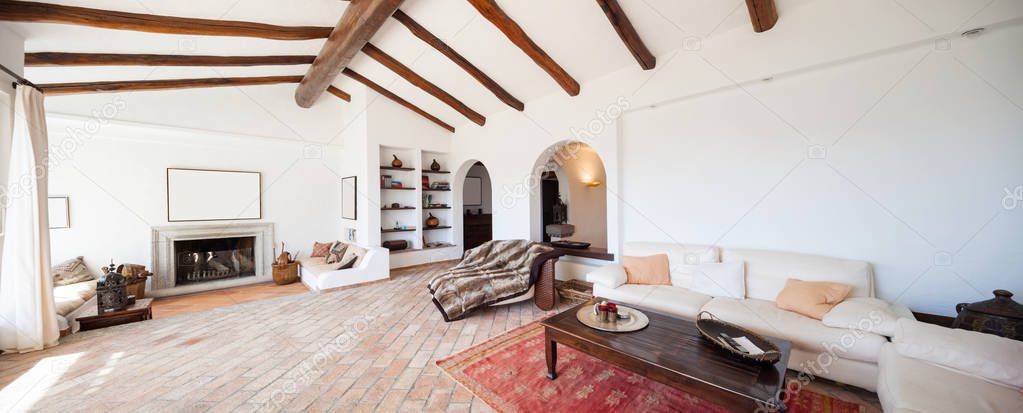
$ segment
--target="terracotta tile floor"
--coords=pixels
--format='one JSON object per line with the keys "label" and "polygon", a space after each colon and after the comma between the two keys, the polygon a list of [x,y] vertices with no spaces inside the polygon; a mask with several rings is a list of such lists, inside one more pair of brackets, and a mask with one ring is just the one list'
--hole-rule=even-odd
{"label": "terracotta tile floor", "polygon": [[[62,339],[60,346],[40,352],[0,355],[0,411],[172,412],[353,411],[431,411],[466,412],[491,411],[485,404],[440,371],[433,362],[547,314],[528,302],[484,310],[465,320],[446,324],[430,300],[425,285],[432,274],[450,266],[450,262],[396,272],[388,282],[321,294],[307,292],[171,316],[167,315],[148,321],[78,333]],[[876,397],[864,391],[814,382],[810,388],[849,400],[876,405]],[[221,298],[202,298],[206,305],[226,302]],[[557,310],[567,309],[569,303],[562,303]]]}
{"label": "terracotta tile floor", "polygon": [[161,318],[213,309],[236,304],[282,297],[298,294],[306,293],[310,291],[305,285],[300,282],[280,286],[271,282],[220,290],[191,294],[187,295],[155,299],[152,306],[154,318]]}

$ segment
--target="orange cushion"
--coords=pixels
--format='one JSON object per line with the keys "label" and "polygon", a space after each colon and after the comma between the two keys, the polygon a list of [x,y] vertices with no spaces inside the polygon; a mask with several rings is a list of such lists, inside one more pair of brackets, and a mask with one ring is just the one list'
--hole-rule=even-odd
{"label": "orange cushion", "polygon": [[623,256],[622,263],[625,269],[627,277],[627,283],[632,284],[663,285],[671,285],[668,257],[665,253],[651,256],[637,257]]}
{"label": "orange cushion", "polygon": [[333,244],[331,243],[323,243],[315,242],[311,252],[310,257],[325,257],[328,255],[330,248]]}
{"label": "orange cushion", "polygon": [[851,285],[831,282],[810,282],[791,278],[786,280],[785,286],[776,299],[776,306],[781,309],[790,311],[819,320],[836,305],[842,301],[852,290]]}

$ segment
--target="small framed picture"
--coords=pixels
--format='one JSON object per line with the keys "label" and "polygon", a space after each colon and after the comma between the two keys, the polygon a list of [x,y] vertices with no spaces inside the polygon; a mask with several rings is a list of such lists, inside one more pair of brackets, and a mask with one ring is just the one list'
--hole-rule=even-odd
{"label": "small framed picture", "polygon": [[52,229],[65,229],[70,228],[69,201],[69,197],[48,197],[48,206],[49,228]]}
{"label": "small framed picture", "polygon": [[353,220],[357,220],[357,176],[342,177],[341,184],[341,203],[342,207],[341,216],[344,219]]}

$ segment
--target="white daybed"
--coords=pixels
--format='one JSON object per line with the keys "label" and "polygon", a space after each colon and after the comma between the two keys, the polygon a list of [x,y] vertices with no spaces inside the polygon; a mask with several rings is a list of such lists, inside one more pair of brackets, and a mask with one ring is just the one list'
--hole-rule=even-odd
{"label": "white daybed", "polygon": [[368,251],[355,268],[340,270],[335,269],[341,264],[325,264],[325,257],[309,257],[299,260],[301,279],[304,284],[314,291],[320,291],[385,279],[389,279],[389,251],[381,247],[372,247],[360,246]]}

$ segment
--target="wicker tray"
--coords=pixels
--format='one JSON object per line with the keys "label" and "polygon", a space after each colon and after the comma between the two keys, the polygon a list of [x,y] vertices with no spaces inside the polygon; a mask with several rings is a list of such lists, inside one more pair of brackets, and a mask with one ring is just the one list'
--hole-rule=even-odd
{"label": "wicker tray", "polygon": [[[775,343],[747,329],[723,321],[707,311],[703,311],[698,314],[696,324],[698,329],[703,337],[715,344],[723,350],[745,361],[766,364],[773,364],[778,362],[783,354]],[[740,352],[727,343],[719,334],[724,333],[731,337],[737,337],[744,336],[765,352],[759,355],[752,355]]]}

